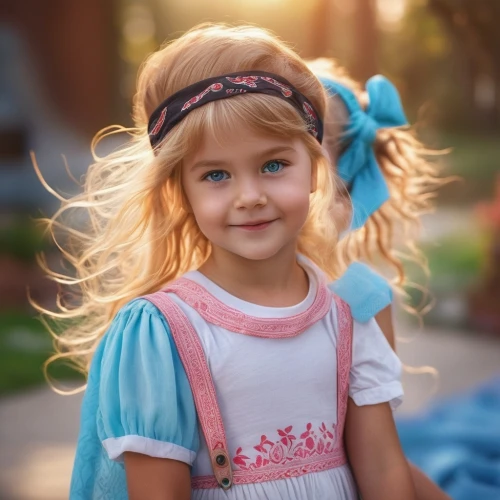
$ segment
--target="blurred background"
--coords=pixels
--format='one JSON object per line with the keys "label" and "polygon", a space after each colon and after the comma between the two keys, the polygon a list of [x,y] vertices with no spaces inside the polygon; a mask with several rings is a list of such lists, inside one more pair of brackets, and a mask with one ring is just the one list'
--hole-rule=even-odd
{"label": "blurred background", "polygon": [[[52,214],[60,203],[37,180],[29,155],[33,150],[47,183],[64,196],[77,192],[78,186],[65,169],[65,158],[75,179],[79,181],[91,161],[90,140],[97,130],[113,123],[131,125],[130,112],[137,71],[142,60],[162,43],[204,20],[256,24],[270,29],[292,44],[303,57],[333,56],[361,82],[379,72],[393,80],[400,91],[408,116],[430,148],[453,148],[443,161],[443,174],[458,175],[463,179],[440,190],[437,213],[424,217],[422,243],[432,273],[427,285],[436,302],[425,318],[423,329],[408,317],[397,318],[402,361],[412,366],[431,365],[439,371],[439,382],[426,375],[405,374],[407,397],[402,413],[410,416],[425,409],[432,399],[466,391],[500,371],[500,34],[500,1],[489,0],[199,0],[0,0],[0,499],[66,499],[77,431],[81,396],[58,397],[44,385],[41,366],[51,349],[51,342],[26,301],[27,285],[35,299],[51,307],[56,291],[55,285],[44,278],[35,261],[35,254],[44,251],[51,266],[61,265],[57,249],[40,234],[29,218]],[[52,374],[77,385],[74,374],[66,367],[57,367]]]}

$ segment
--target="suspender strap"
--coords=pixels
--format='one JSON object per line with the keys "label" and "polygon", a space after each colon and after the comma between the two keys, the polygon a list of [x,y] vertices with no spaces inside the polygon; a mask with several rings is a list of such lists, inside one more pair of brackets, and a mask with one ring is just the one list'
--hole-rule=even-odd
{"label": "suspender strap", "polygon": [[[352,360],[353,320],[349,305],[335,294],[332,294],[337,308],[338,341],[337,346],[337,391],[338,435],[343,436],[348,405],[349,387],[349,378]],[[342,445],[343,447],[343,438],[341,438]]]}
{"label": "suspender strap", "polygon": [[232,472],[224,428],[216,397],[216,392],[202,346],[198,336],[188,319],[177,304],[165,293],[168,289],[143,297],[155,305],[164,315],[168,323],[191,387],[198,416],[207,444],[213,471],[218,485],[224,489],[229,489],[232,484]]}

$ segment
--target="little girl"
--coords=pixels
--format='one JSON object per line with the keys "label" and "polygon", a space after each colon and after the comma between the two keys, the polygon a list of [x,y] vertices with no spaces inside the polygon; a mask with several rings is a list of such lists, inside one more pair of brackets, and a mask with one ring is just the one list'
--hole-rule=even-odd
{"label": "little girl", "polygon": [[[324,127],[324,148],[336,172],[338,193],[333,216],[338,227],[344,229],[344,236],[351,230],[362,228],[343,239],[339,246],[346,263],[353,261],[341,278],[329,285],[330,289],[349,304],[353,318],[363,323],[374,317],[394,350],[395,342],[392,315],[392,289],[387,281],[365,264],[356,261],[360,258],[394,268],[397,272],[396,288],[400,288],[406,278],[401,259],[401,247],[405,246],[413,260],[420,261],[416,239],[421,215],[431,210],[436,189],[450,180],[440,178],[438,166],[426,160],[430,153],[410,132],[398,92],[392,83],[385,77],[378,75],[369,79],[364,89],[347,75],[346,70],[330,59],[311,60],[308,65],[320,79],[328,93],[327,109]],[[445,500],[450,498],[415,466],[410,465],[419,500]],[[395,241],[396,233],[400,237]]]}
{"label": "little girl", "polygon": [[[207,26],[194,29],[150,57],[141,71],[134,109],[137,126],[131,143],[90,166],[83,195],[65,202],[49,226],[68,208],[86,207],[90,221],[83,230],[71,229],[66,255],[79,275],[72,279],[46,269],[57,280],[79,286],[82,303],[72,310],[60,302],[61,312],[51,315],[73,320],[59,340],[62,356],[75,358],[83,371],[90,367],[70,494],[70,499],[356,499],[415,499],[409,469],[399,445],[391,410],[401,402],[400,364],[374,319],[363,323],[353,321],[348,306],[325,286],[340,275],[341,266],[336,249],[338,234],[331,217],[335,188],[330,167],[321,147],[326,100],[322,85],[295,53],[262,29]],[[347,411],[352,416],[344,427]]]}
{"label": "little girl", "polygon": [[[406,282],[405,271],[401,261],[402,256],[425,265],[425,261],[417,249],[417,239],[422,214],[432,211],[437,189],[454,178],[440,178],[438,166],[428,160],[437,153],[427,149],[415,137],[408,125],[397,90],[389,80],[379,75],[369,79],[364,88],[348,76],[346,71],[331,59],[318,59],[309,62],[309,66],[321,80],[329,94],[325,124],[325,136],[323,144],[327,154],[336,168],[339,181],[336,186],[340,190],[334,217],[345,230],[360,229],[341,241],[338,249],[341,253],[346,264],[361,259],[391,268],[396,271],[395,285],[399,287]],[[364,317],[369,317],[374,308],[365,312]],[[339,212],[345,214],[342,221],[338,216]]]}

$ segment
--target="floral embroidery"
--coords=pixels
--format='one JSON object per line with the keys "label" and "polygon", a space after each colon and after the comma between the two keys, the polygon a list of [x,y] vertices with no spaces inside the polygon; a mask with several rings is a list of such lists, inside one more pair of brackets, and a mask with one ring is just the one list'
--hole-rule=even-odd
{"label": "floral embroidery", "polygon": [[242,454],[242,447],[238,448],[233,459],[234,464],[238,466],[240,470],[253,470],[265,466],[269,464],[284,465],[298,458],[302,459],[330,454],[335,450],[336,423],[329,428],[323,421],[317,432],[313,429],[311,422],[307,424],[305,432],[301,433],[299,440],[292,432],[294,426],[289,426],[284,429],[278,429],[277,433],[280,438],[275,441],[271,441],[266,435],[262,435],[260,443],[253,448],[259,452],[253,462],[247,462],[251,460],[247,455]]}

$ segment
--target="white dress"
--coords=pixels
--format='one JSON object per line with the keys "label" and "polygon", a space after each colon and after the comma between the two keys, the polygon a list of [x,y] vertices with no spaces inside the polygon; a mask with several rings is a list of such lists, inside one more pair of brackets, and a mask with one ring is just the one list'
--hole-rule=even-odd
{"label": "white dress", "polygon": [[[246,302],[231,295],[197,271],[189,273],[166,289],[148,297],[166,316],[189,379],[203,432],[199,450],[188,459],[177,454],[175,450],[165,452],[171,457],[192,464],[192,499],[197,500],[316,499],[350,500],[358,498],[355,484],[344,454],[342,435],[348,395],[359,405],[389,402],[393,408],[399,404],[403,393],[400,381],[401,364],[373,319],[363,324],[338,316],[347,313],[327,288],[324,275],[310,262],[300,256],[300,262],[308,274],[310,286],[308,296],[298,305],[283,308],[265,307]],[[144,453],[151,449],[151,443],[144,442]],[[215,460],[217,456],[222,460],[220,466]]]}

